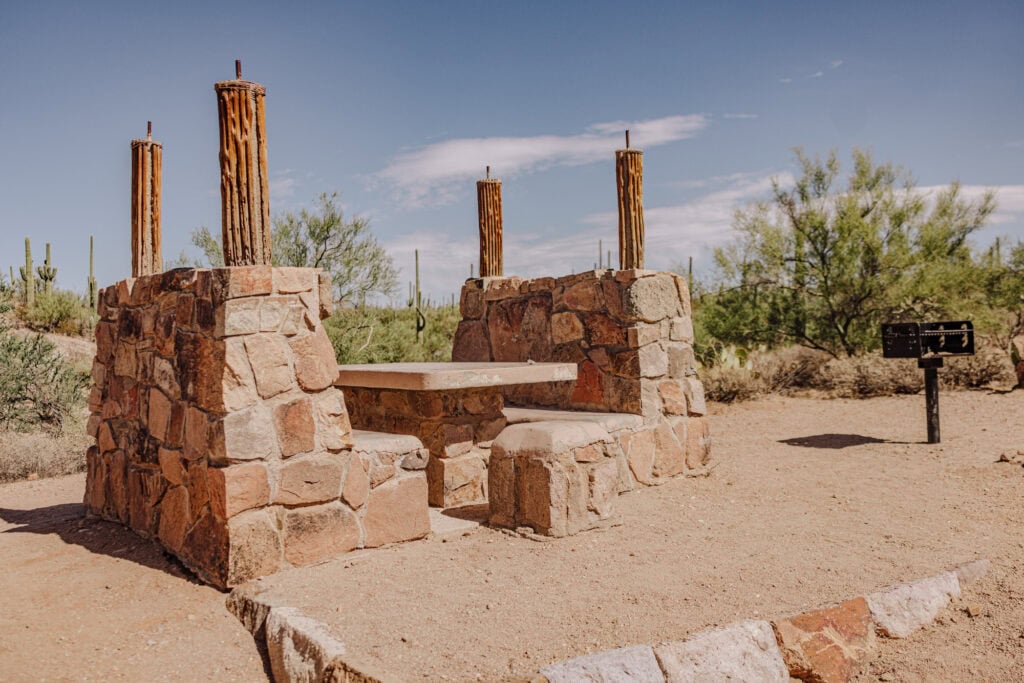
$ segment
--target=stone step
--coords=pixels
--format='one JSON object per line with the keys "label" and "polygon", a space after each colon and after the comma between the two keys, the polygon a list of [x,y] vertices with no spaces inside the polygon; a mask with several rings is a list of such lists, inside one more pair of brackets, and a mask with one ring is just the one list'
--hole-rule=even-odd
{"label": "stone step", "polygon": [[505,406],[504,414],[510,425],[515,424],[554,421],[579,421],[596,423],[609,432],[614,432],[626,429],[635,429],[643,426],[643,416],[623,413],[572,411],[526,407],[517,407]]}

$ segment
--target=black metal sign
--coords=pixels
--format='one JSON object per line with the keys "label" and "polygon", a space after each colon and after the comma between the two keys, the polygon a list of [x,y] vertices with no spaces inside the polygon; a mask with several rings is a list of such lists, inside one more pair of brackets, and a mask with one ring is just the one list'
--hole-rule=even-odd
{"label": "black metal sign", "polygon": [[928,358],[975,355],[975,345],[973,324],[969,321],[944,321],[923,323],[895,323],[882,325],[882,336],[883,358]]}
{"label": "black metal sign", "polygon": [[973,324],[969,321],[946,321],[926,323],[894,323],[882,325],[882,336],[883,358],[918,358],[918,367],[924,370],[928,443],[940,443],[938,385],[938,371],[943,365],[944,357],[974,355],[975,349]]}

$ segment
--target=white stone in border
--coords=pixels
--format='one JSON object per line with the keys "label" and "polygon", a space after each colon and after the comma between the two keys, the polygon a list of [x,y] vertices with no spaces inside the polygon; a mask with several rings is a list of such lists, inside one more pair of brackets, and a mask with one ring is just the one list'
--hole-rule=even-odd
{"label": "white stone in border", "polygon": [[766,621],[745,621],[722,628],[699,633],[686,641],[665,643],[657,646],[655,652],[669,683],[701,681],[720,681],[727,680],[788,683],[790,677],[770,624]]}
{"label": "white stone in border", "polygon": [[329,634],[323,624],[303,616],[296,609],[285,607],[272,607],[266,619],[266,642],[274,680],[279,683],[315,683],[325,679],[325,675],[335,659],[345,654],[344,645]]}
{"label": "white stone in border", "polygon": [[960,596],[960,584],[956,572],[947,572],[937,576],[897,585],[868,595],[867,600],[870,611],[878,629],[883,635],[894,638],[904,638],[921,626],[931,622],[940,610],[947,606],[951,599]]}
{"label": "white stone in border", "polygon": [[665,679],[656,659],[652,647],[648,645],[639,645],[591,654],[554,664],[544,669],[541,673],[551,683],[576,683],[580,682],[601,683],[663,683]]}

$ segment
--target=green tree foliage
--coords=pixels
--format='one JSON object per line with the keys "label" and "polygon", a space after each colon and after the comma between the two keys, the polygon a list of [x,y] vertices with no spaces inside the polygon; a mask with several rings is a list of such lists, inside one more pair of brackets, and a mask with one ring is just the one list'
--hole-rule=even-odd
{"label": "green tree foliage", "polygon": [[88,375],[78,371],[68,363],[57,349],[41,335],[21,336],[0,325],[0,428],[22,431],[39,426],[58,434],[80,409],[85,400],[81,392],[88,380]]}
{"label": "green tree foliage", "polygon": [[[371,295],[392,295],[397,287],[397,272],[390,256],[371,234],[369,220],[358,216],[347,221],[337,203],[338,195],[324,193],[319,196],[316,209],[312,211],[287,212],[274,218],[272,232],[272,260],[274,265],[281,266],[316,267],[324,269],[332,278],[335,300],[339,302],[362,303]],[[192,244],[200,250],[208,267],[220,267],[224,263],[220,241],[204,225],[192,232]],[[188,259],[183,255],[179,260],[179,265],[188,265]]]}
{"label": "green tree foliage", "polygon": [[917,320],[946,315],[972,317],[982,306],[986,311],[999,305],[984,290],[995,280],[1008,289],[1014,289],[999,267],[988,268],[970,249],[968,237],[982,227],[996,206],[991,192],[974,202],[964,198],[957,182],[930,199],[916,189],[911,176],[890,164],[875,165],[867,151],[854,151],[852,171],[843,185],[840,180],[840,165],[834,152],[823,160],[796,151],[801,173],[791,189],[775,181],[771,200],[736,213],[737,239],[715,252],[716,276],[701,298],[699,328],[724,344],[779,346],[790,342],[825,351],[834,356],[850,356],[879,347],[879,324],[884,321]]}

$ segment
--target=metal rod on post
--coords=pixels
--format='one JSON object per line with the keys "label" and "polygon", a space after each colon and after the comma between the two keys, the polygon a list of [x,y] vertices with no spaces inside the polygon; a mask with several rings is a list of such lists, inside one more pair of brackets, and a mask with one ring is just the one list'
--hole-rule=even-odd
{"label": "metal rod on post", "polygon": [[920,368],[924,369],[925,379],[926,415],[927,427],[927,443],[932,444],[940,443],[939,392],[938,371],[943,365],[943,358],[928,358],[920,359],[918,364]]}

